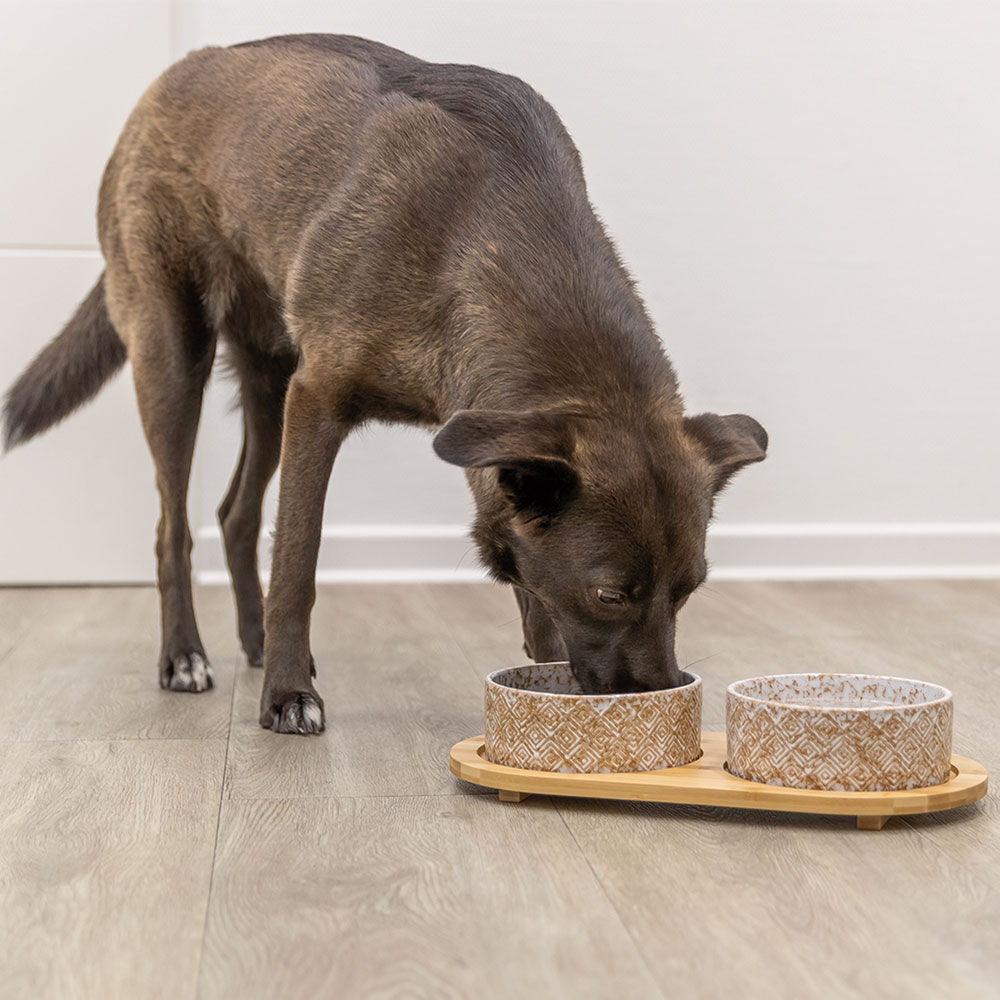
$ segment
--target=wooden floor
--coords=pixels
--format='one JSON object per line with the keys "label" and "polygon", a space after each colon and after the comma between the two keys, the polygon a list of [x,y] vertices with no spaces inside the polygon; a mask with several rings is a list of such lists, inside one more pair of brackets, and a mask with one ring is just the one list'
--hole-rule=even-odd
{"label": "wooden floor", "polygon": [[[166,694],[156,686],[157,608],[153,589],[0,589],[0,995],[6,998],[462,998],[971,997],[1000,996],[1000,815],[996,795],[950,814],[893,820],[880,832],[857,831],[852,819],[535,797],[514,805],[451,777],[447,761],[450,744],[482,730],[482,676],[520,658],[515,604],[509,592],[489,586],[366,586],[320,588],[312,640],[330,727],[322,738],[277,737],[256,725],[260,676],[239,659],[230,595],[222,587],[197,592],[201,628],[216,670],[217,690],[204,695]],[[694,597],[681,617],[680,656],[705,678],[705,728],[722,728],[725,686],[750,674],[823,668],[917,676],[950,686],[956,698],[955,748],[1000,773],[1000,582],[712,584]]]}

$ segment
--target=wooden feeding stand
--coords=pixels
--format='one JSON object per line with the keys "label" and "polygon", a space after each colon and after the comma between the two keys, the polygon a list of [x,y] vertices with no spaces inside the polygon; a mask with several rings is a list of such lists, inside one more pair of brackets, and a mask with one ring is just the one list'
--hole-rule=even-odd
{"label": "wooden feeding stand", "polygon": [[912,815],[956,808],[978,800],[986,794],[989,775],[980,763],[957,754],[951,757],[951,779],[940,785],[901,791],[847,792],[802,789],[762,784],[737,777],[726,770],[726,739],[724,733],[702,732],[702,757],[684,766],[655,771],[626,773],[562,773],[521,769],[491,763],[485,758],[483,736],[473,737],[456,744],[450,752],[451,771],[462,780],[498,790],[500,801],[518,802],[533,794],[585,797],[855,816],[858,829],[879,830],[894,815]]}

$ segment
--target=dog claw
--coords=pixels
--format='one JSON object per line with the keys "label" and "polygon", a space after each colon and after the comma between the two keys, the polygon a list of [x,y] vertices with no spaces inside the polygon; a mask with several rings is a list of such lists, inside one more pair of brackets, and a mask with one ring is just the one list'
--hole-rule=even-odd
{"label": "dog claw", "polygon": [[214,675],[212,667],[205,657],[197,652],[189,654],[180,654],[173,657],[165,670],[161,671],[161,687],[173,691],[199,693],[214,687]]}
{"label": "dog claw", "polygon": [[262,715],[261,722],[262,726],[278,733],[308,735],[322,733],[325,729],[324,709],[318,696],[305,692],[300,692],[291,696],[281,704],[280,709],[274,705]]}

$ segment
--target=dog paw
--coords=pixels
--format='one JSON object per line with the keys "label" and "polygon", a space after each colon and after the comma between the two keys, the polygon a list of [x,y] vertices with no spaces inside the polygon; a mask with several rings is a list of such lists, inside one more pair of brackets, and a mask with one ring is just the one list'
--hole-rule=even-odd
{"label": "dog paw", "polygon": [[214,687],[214,676],[212,667],[203,654],[193,652],[188,654],[174,654],[167,662],[165,667],[161,667],[160,676],[160,684],[162,688],[173,691],[201,693]]}
{"label": "dog paw", "polygon": [[278,733],[307,735],[322,733],[326,727],[322,699],[314,692],[300,691],[280,696],[274,699],[266,699],[262,707],[260,722],[262,727]]}

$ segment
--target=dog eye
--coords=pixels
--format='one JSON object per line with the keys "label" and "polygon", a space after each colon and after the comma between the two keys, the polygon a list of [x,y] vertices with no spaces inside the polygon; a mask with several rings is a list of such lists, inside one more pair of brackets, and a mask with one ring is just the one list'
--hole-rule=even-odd
{"label": "dog eye", "polygon": [[603,603],[611,605],[623,605],[627,602],[624,594],[618,591],[602,587],[598,587],[596,591],[598,599]]}

